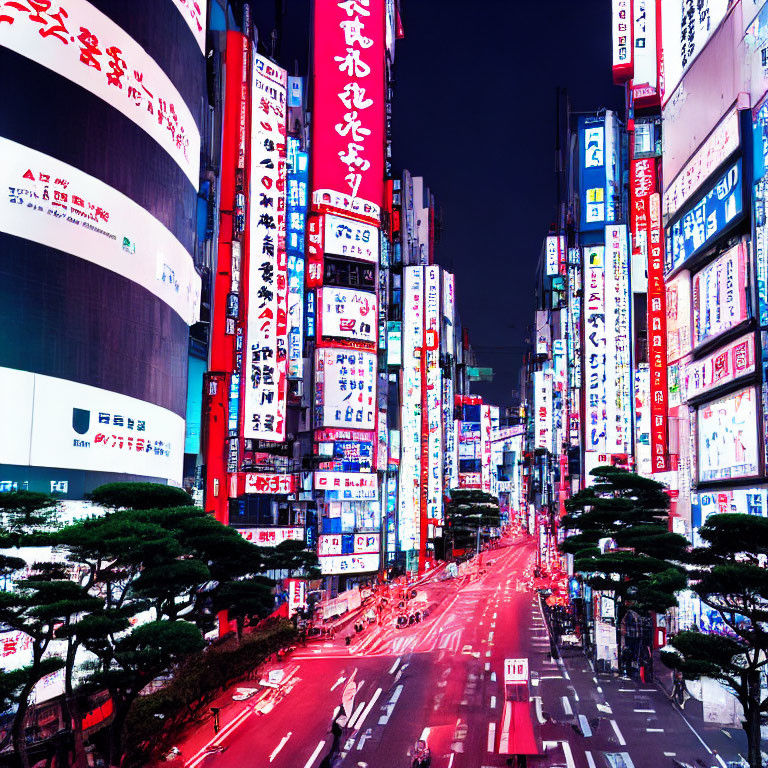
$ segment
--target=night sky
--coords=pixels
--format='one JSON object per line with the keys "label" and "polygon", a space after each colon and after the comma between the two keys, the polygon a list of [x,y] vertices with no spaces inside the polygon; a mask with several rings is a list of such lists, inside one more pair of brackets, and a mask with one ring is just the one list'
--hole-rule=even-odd
{"label": "night sky", "polygon": [[437,255],[441,265],[455,272],[458,307],[481,366],[494,368],[494,383],[474,383],[472,389],[488,402],[504,407],[513,403],[522,355],[518,352],[486,350],[482,347],[522,347],[533,319],[535,271],[543,240],[554,217],[556,202],[554,180],[555,90],[558,85],[568,90],[572,111],[592,110],[605,106],[621,111],[624,93],[611,82],[610,2],[602,0],[400,0],[405,37],[396,46],[393,155],[395,170],[405,168],[424,177],[443,213],[443,236]]}

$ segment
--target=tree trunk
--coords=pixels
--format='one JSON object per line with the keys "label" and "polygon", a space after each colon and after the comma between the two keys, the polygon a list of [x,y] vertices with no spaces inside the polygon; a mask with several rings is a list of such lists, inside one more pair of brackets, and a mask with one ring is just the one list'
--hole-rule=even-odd
{"label": "tree trunk", "polygon": [[114,708],[114,717],[110,726],[109,741],[109,753],[107,756],[107,765],[117,767],[120,765],[122,758],[122,734],[126,718],[133,699],[131,698],[124,699],[117,696],[116,692],[110,691]]}
{"label": "tree trunk", "polygon": [[35,683],[28,683],[22,690],[19,699],[18,709],[15,716],[12,729],[12,737],[13,749],[18,756],[21,768],[29,768],[29,759],[27,753],[27,747],[24,729],[24,725],[29,707],[28,700]]}
{"label": "tree trunk", "polygon": [[758,670],[750,670],[747,674],[747,702],[745,702],[743,727],[746,733],[748,745],[748,761],[751,768],[762,768],[761,739],[760,726],[761,722],[760,711],[760,675]]}

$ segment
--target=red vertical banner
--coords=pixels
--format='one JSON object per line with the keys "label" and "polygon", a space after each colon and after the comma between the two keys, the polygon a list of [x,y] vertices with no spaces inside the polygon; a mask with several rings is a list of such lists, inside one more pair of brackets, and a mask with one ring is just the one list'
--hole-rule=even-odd
{"label": "red vertical banner", "polygon": [[668,471],[667,379],[666,328],[666,304],[664,276],[664,245],[655,157],[632,160],[631,198],[633,257],[647,257],[648,286],[647,291],[647,329],[650,376],[651,449],[653,473]]}
{"label": "red vertical banner", "polygon": [[308,289],[316,288],[323,285],[324,245],[324,215],[309,215],[307,219],[307,231],[306,246],[307,252],[306,285]]}
{"label": "red vertical banner", "polygon": [[385,0],[316,0],[314,16],[314,36],[313,79],[314,101],[312,129],[312,208],[319,211],[331,211],[377,224],[381,221],[384,185],[385,113]]}

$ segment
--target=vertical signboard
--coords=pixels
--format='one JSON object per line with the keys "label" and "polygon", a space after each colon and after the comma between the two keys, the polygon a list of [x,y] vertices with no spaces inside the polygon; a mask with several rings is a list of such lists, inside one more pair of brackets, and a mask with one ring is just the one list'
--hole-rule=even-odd
{"label": "vertical signboard", "polygon": [[312,171],[313,207],[317,210],[338,212],[375,223],[380,222],[383,197],[385,131],[385,0],[349,1],[319,0],[314,13],[313,48],[313,73],[314,102],[312,129],[313,166]]}
{"label": "vertical signboard", "polygon": [[287,278],[285,196],[286,172],[286,128],[285,121],[287,72],[254,52],[251,95],[252,111],[250,189],[248,216],[249,257],[247,340],[244,365],[243,434],[246,439],[262,439],[281,442],[285,440],[285,417],[287,381]]}
{"label": "vertical signboard", "polygon": [[535,426],[534,445],[536,449],[552,450],[552,374],[544,371],[534,371],[534,420]]}
{"label": "vertical signboard", "polygon": [[421,452],[422,406],[421,400],[424,311],[424,271],[422,267],[404,267],[403,325],[403,352],[401,406],[401,447],[398,534],[401,551],[407,551],[420,548],[420,510],[421,488],[420,465]]}
{"label": "vertical signboard", "polygon": [[586,451],[606,452],[607,414],[606,379],[606,324],[604,294],[605,280],[604,257],[604,246],[590,246],[584,248],[584,285],[585,301],[584,360],[586,381],[584,425]]}
{"label": "vertical signboard", "polygon": [[442,402],[443,416],[443,457],[444,476],[443,483],[446,491],[458,486],[458,448],[455,422],[453,418],[454,386],[452,378],[447,376],[443,378]]}
{"label": "vertical signboard", "polygon": [[579,133],[580,151],[579,174],[581,218],[581,231],[601,231],[605,225],[615,221],[619,199],[621,181],[619,163],[619,153],[618,126],[613,112],[607,110],[604,115],[579,118]]}
{"label": "vertical signboard", "polygon": [[605,232],[605,290],[606,368],[607,425],[606,444],[609,453],[631,453],[632,437],[631,433],[632,401],[630,321],[629,258],[626,225],[607,226]]}
{"label": "vertical signboard", "polygon": [[440,329],[441,323],[440,300],[440,267],[432,265],[425,268],[424,343],[426,365],[424,387],[425,419],[428,433],[423,437],[427,440],[426,462],[423,469],[426,473],[426,511],[428,520],[442,524],[443,463],[442,420],[442,378],[440,364]]}
{"label": "vertical signboard", "polygon": [[612,48],[613,52],[612,65],[613,79],[615,84],[620,85],[633,77],[633,25],[632,0],[612,0]]}
{"label": "vertical signboard", "polygon": [[647,106],[658,102],[658,77],[657,54],[656,15],[656,0],[633,0],[632,14],[633,18],[633,77],[631,85],[631,90],[635,104],[639,106]]}
{"label": "vertical signboard", "polygon": [[288,378],[303,379],[304,299],[304,267],[306,214],[308,203],[308,153],[301,151],[299,140],[293,137],[287,137],[288,168],[287,179],[287,224],[286,241],[288,276],[288,303],[287,310],[288,332]]}
{"label": "vertical signboard", "polygon": [[490,494],[492,485],[491,474],[491,459],[492,445],[491,441],[492,421],[491,406],[485,405],[481,405],[481,414],[480,446],[481,454],[481,476],[482,490]]}

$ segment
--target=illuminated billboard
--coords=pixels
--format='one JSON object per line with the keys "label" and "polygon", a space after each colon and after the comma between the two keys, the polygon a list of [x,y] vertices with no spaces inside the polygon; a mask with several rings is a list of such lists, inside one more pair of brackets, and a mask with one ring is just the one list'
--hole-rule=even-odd
{"label": "illuminated billboard", "polygon": [[716,352],[704,358],[688,363],[685,368],[683,376],[683,383],[686,399],[691,399],[717,387],[724,385],[744,376],[754,373],[755,369],[755,343],[753,335],[748,335],[730,343]]}
{"label": "illuminated billboard", "polygon": [[322,575],[336,575],[371,572],[379,570],[379,553],[374,554],[350,555],[319,557],[319,563]]}
{"label": "illuminated billboard", "polygon": [[757,419],[757,394],[755,388],[750,387],[730,394],[698,407],[696,420],[697,426],[698,478],[700,482],[735,479],[757,475],[759,470]]}
{"label": "illuminated billboard", "polygon": [[545,272],[547,276],[553,276],[562,273],[564,270],[566,258],[566,253],[565,238],[561,236],[548,236],[545,240]]}
{"label": "illuminated billboard", "polygon": [[253,58],[251,102],[258,118],[252,121],[251,149],[250,198],[248,209],[249,262],[248,281],[247,342],[244,352],[243,403],[244,418],[243,433],[245,438],[255,438],[281,442],[285,440],[285,416],[287,389],[287,261],[285,247],[286,124],[285,119],[287,72],[255,53]]}
{"label": "illuminated billboard", "polygon": [[581,222],[580,227],[582,231],[602,231],[605,225],[615,221],[620,197],[620,180],[618,134],[618,126],[613,112],[607,110],[604,115],[579,118],[579,140],[580,144],[579,171]]}
{"label": "illuminated billboard", "polygon": [[140,45],[108,17],[86,0],[67,0],[66,11],[42,14],[41,9],[50,7],[51,2],[43,3],[36,12],[20,3],[3,5],[3,21],[0,25],[0,45],[32,60],[80,86],[112,106],[143,130],[169,154],[197,190],[199,181],[200,135],[193,116],[181,95],[165,73]]}
{"label": "illuminated billboard", "polygon": [[292,474],[248,473],[247,473],[246,472],[245,477],[244,491],[248,494],[291,494],[297,490],[296,476]]}
{"label": "illuminated billboard", "polygon": [[342,213],[374,223],[380,222],[384,187],[385,110],[385,0],[369,0],[365,3],[320,0],[314,14],[313,45],[313,78],[312,167],[313,206],[318,210]]}
{"label": "illuminated billboard", "polygon": [[585,450],[592,451],[606,452],[607,418],[606,363],[606,318],[604,297],[605,283],[605,246],[584,247],[584,280],[585,308],[584,319],[586,330],[583,351],[584,355],[585,385]]}
{"label": "illuminated billboard", "polygon": [[695,348],[747,320],[748,316],[746,291],[747,273],[747,259],[742,247],[738,244],[726,252],[693,276],[692,283],[693,327],[693,343]]}
{"label": "illuminated billboard", "polygon": [[730,0],[707,0],[703,3],[699,2],[696,9],[692,0],[661,0],[661,17],[663,68],[663,100],[665,104],[677,87],[685,72],[704,47],[725,16],[730,4]]}
{"label": "illuminated billboard", "polygon": [[125,474],[162,479],[181,485],[185,430],[182,417],[166,409],[135,398],[68,380],[7,368],[0,368],[0,417],[4,426],[0,440],[0,464],[49,467]]}
{"label": "illuminated billboard", "polygon": [[419,549],[420,535],[422,402],[421,397],[422,385],[421,358],[424,341],[424,267],[410,266],[404,268],[403,315],[402,339],[403,343],[401,394],[401,449],[399,503],[399,527],[398,534],[401,551]]}
{"label": "illuminated billboard", "polygon": [[286,541],[303,541],[305,538],[305,531],[303,527],[259,527],[255,528],[250,528],[236,529],[239,534],[247,541],[259,546],[274,547]]}
{"label": "illuminated billboard", "polygon": [[315,349],[315,425],[319,427],[335,427],[359,430],[376,430],[376,357],[375,353],[351,349],[329,348]]}
{"label": "illuminated billboard", "polygon": [[667,343],[667,362],[672,363],[691,352],[691,282],[690,275],[686,270],[667,281],[665,295]]}
{"label": "illuminated billboard", "polygon": [[325,492],[326,501],[331,500],[341,501],[346,500],[378,500],[378,480],[376,473],[356,473],[348,472],[314,471],[314,489]]}
{"label": "illuminated billboard", "polygon": [[317,290],[317,303],[319,314],[319,337],[323,339],[339,339],[375,345],[377,340],[377,294],[351,289],[326,286]]}
{"label": "illuminated billboard", "polygon": [[374,226],[339,216],[329,214],[324,217],[324,252],[327,254],[363,260],[368,262],[377,263],[379,258],[379,230]]}
{"label": "illuminated billboard", "polygon": [[552,451],[552,373],[536,370],[533,375],[534,397],[534,448]]}
{"label": "illuminated billboard", "polygon": [[613,79],[615,84],[623,84],[633,76],[633,27],[632,0],[612,0],[612,63]]}
{"label": "illuminated billboard", "polygon": [[0,231],[68,253],[116,273],[142,287],[166,303],[190,326],[199,320],[201,282],[191,256],[171,232],[152,215],[117,190],[72,166],[28,147],[0,137],[0,184],[7,192],[0,201]]}
{"label": "illuminated billboard", "polygon": [[699,198],[693,207],[667,228],[667,248],[665,256],[665,270],[668,275],[711,244],[741,218],[743,209],[742,160],[739,159],[722,173],[717,179],[713,188]]}
{"label": "illuminated billboard", "polygon": [[203,54],[205,53],[206,17],[206,0],[173,0],[174,4],[191,30],[200,49]]}
{"label": "illuminated billboard", "polygon": [[422,434],[422,440],[426,442],[426,457],[422,454],[422,465],[423,480],[426,480],[426,514],[428,519],[442,523],[443,471],[442,398],[442,375],[440,365],[440,333],[442,322],[440,307],[441,286],[440,281],[440,267],[427,265],[424,269],[425,275],[424,324],[425,342],[425,391],[424,401],[426,408],[425,416],[426,434]]}
{"label": "illuminated billboard", "polygon": [[645,104],[652,100],[657,101],[658,90],[656,12],[656,0],[633,0],[632,4],[633,26],[633,75],[631,85],[633,99],[636,104]]}

